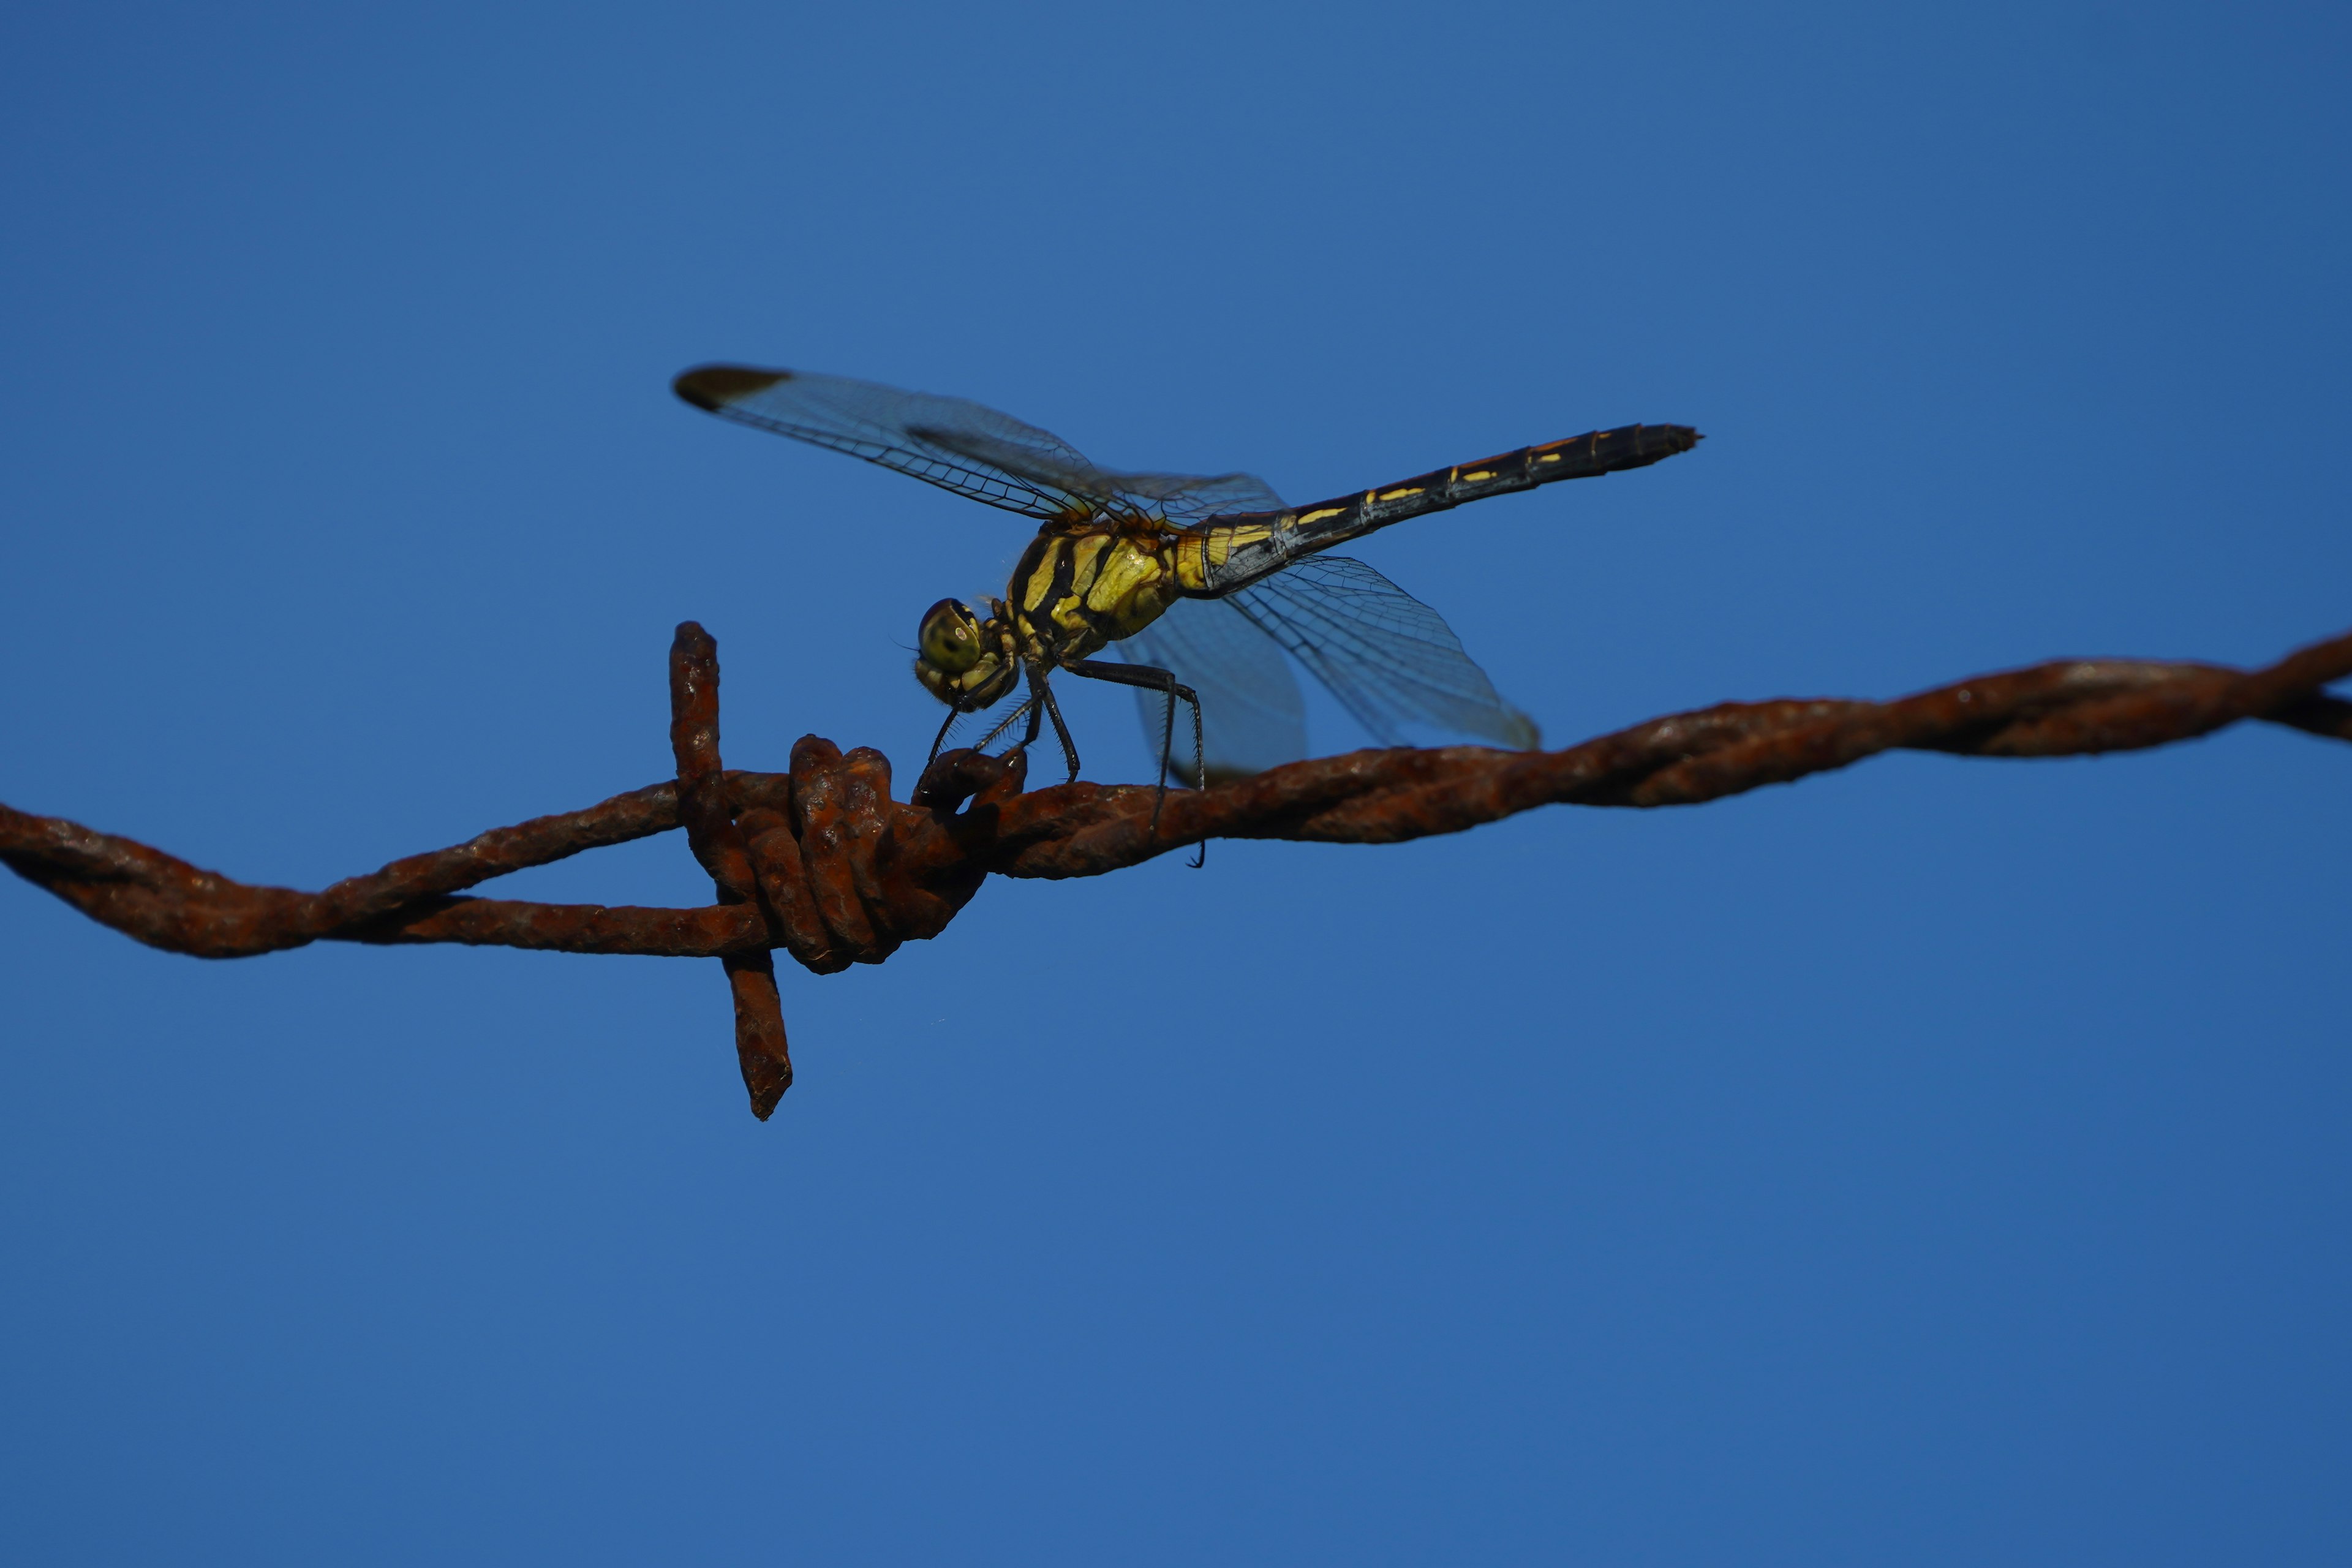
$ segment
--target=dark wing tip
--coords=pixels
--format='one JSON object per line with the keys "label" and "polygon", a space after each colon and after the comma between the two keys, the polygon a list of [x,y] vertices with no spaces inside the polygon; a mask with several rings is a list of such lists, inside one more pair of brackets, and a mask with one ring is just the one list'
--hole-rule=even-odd
{"label": "dark wing tip", "polygon": [[789,372],[725,364],[697,366],[677,375],[672,383],[673,392],[684,401],[706,411],[719,412],[734,403],[792,378]]}

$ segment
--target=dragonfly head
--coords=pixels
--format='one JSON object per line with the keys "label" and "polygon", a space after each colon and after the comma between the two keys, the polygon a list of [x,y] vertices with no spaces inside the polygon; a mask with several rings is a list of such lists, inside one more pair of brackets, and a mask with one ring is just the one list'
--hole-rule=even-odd
{"label": "dragonfly head", "polygon": [[999,612],[983,618],[955,599],[943,599],[925,612],[919,627],[919,652],[913,668],[919,682],[943,702],[962,710],[984,709],[1003,699],[1018,682],[1020,668],[1009,620]]}

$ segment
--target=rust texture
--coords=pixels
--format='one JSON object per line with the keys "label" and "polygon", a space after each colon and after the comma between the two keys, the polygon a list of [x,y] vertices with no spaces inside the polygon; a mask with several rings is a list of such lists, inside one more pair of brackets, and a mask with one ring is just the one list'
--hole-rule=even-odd
{"label": "rust texture", "polygon": [[[1155,832],[1152,787],[1074,784],[1024,793],[1025,758],[946,752],[899,803],[885,756],[804,736],[782,774],[721,768],[716,643],[693,622],[680,626],[669,655],[676,778],[585,808],[497,829],[311,893],[243,884],[131,840],[0,805],[0,861],[92,918],[153,947],[207,958],[247,956],[331,940],[379,943],[454,942],[577,952],[720,958],[730,985],[740,1062],[754,1113],[765,1119],[793,1079],[771,953],[779,947],[816,973],[883,961],[904,942],[938,935],[991,874],[1037,879],[1100,875],[1211,837],[1385,843],[1456,831],[1547,804],[1641,807],[1693,805],[1837,768],[1894,748],[2002,757],[2045,757],[2141,749],[2194,738],[2249,718],[2352,742],[2352,706],[2321,689],[2352,675],[2352,632],[2315,644],[2253,672],[2197,663],[2071,659],[1967,679],[1889,702],[1829,699],[1731,703],[1665,717],[1555,752],[1511,752],[1475,747],[1371,750],[1289,764],[1236,783],[1169,795]],[[716,902],[693,910],[562,905],[465,896],[464,889],[499,875],[679,827],[716,888]]]}
{"label": "rust texture", "polygon": [[[711,876],[720,906],[758,906],[761,890],[746,845],[746,832],[729,800],[719,750],[719,669],[715,640],[697,623],[686,622],[677,629],[670,659],[671,739],[677,769],[676,812],[695,858]],[[791,1085],[793,1074],[772,953],[762,943],[725,952],[720,959],[731,990],[740,1068],[756,1117],[766,1120]],[[770,924],[762,911],[761,930]]]}

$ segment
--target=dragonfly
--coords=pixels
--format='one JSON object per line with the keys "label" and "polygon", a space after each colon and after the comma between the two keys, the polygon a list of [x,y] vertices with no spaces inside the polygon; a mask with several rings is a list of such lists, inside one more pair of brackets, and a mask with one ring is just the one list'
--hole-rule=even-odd
{"label": "dragonfly", "polygon": [[[1538,743],[1536,724],[1501,697],[1441,616],[1363,562],[1327,552],[1402,521],[1547,484],[1643,468],[1695,447],[1701,434],[1678,425],[1631,425],[1525,447],[1297,508],[1286,505],[1262,479],[1241,472],[1207,477],[1101,469],[1056,436],[976,403],[826,374],[706,363],[674,378],[677,396],[719,417],[855,456],[1039,522],[1003,595],[974,605],[942,598],[920,617],[914,671],[921,686],[950,709],[931,748],[932,761],[961,718],[993,708],[1025,684],[1024,700],[977,743],[982,751],[1024,721],[1019,751],[1035,743],[1050,721],[1073,783],[1081,761],[1049,681],[1059,673],[1135,688],[1147,736],[1158,752],[1160,802],[1171,782],[1177,704],[1192,712],[1194,784],[1244,776],[1306,754],[1304,702],[1285,655],[1303,664],[1376,740],[1393,745],[1425,729],[1525,750]],[[1115,646],[1123,659],[1094,658]]]}

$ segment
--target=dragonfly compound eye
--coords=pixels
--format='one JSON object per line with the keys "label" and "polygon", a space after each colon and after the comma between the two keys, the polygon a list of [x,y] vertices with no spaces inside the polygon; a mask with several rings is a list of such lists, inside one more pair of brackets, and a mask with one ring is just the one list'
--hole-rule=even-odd
{"label": "dragonfly compound eye", "polygon": [[919,646],[922,660],[941,674],[952,677],[966,673],[978,662],[984,648],[979,621],[964,605],[953,599],[942,599],[924,614],[919,628]]}
{"label": "dragonfly compound eye", "polygon": [[1021,675],[1009,625],[1000,615],[982,620],[955,600],[942,600],[925,613],[919,629],[919,652],[913,668],[919,681],[941,701],[966,711],[992,706],[1016,685]]}

